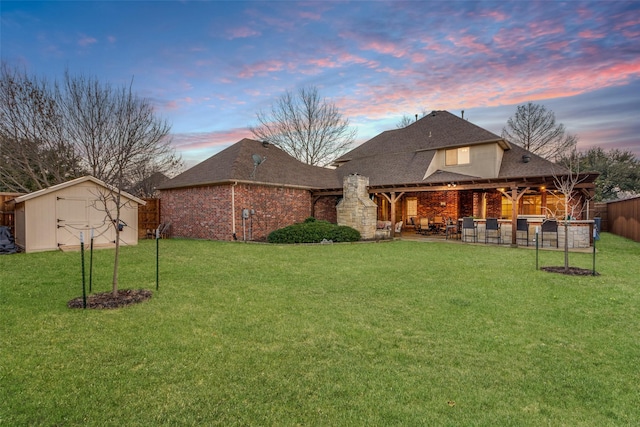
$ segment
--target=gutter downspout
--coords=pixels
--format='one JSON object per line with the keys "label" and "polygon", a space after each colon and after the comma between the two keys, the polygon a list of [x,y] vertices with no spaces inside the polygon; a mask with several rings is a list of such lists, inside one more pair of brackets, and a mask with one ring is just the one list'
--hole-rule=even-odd
{"label": "gutter downspout", "polygon": [[231,199],[232,215],[232,234],[233,240],[237,240],[236,232],[235,211],[235,187],[238,183],[236,180],[231,186],[231,195],[232,201]]}

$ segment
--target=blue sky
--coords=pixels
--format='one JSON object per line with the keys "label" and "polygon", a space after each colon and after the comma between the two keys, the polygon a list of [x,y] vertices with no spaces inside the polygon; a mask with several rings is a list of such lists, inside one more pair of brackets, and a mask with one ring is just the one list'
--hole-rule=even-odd
{"label": "blue sky", "polygon": [[470,121],[498,134],[519,105],[531,100],[555,111],[557,120],[578,136],[580,150],[595,146],[630,150],[640,157],[640,1],[561,2],[545,1],[484,2],[356,1],[291,2],[287,1],[229,2],[173,1],[1,1],[0,51],[2,60],[49,79],[60,79],[64,72],[89,75],[114,84],[128,84],[132,79],[135,92],[154,101],[159,114],[171,123],[174,144],[189,166],[250,135],[248,126],[256,124],[256,112],[267,108],[286,91],[313,85],[341,111],[358,130],[358,144],[385,130],[394,129],[402,116],[443,109],[459,115],[462,109]]}

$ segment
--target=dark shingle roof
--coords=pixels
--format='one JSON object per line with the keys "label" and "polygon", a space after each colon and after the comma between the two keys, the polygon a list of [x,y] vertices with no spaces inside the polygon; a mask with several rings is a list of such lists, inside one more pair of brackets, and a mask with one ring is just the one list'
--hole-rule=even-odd
{"label": "dark shingle roof", "polygon": [[[552,176],[554,172],[559,170],[557,165],[531,153],[521,147],[510,144],[497,135],[446,111],[435,111],[404,128],[384,132],[344,155],[335,162],[339,166],[337,170],[340,177],[355,173],[369,177],[370,185],[398,185],[428,183],[433,184],[461,181],[477,181],[483,178],[439,170],[428,176],[424,176],[437,150],[447,148],[497,143],[505,150],[498,179],[516,179],[526,177]],[[527,164],[521,158],[527,152],[531,159]]]}
{"label": "dark shingle roof", "polygon": [[505,144],[501,137],[471,123],[446,111],[435,111],[404,128],[384,132],[375,137],[337,159],[336,163],[382,154],[388,155],[396,152],[400,152],[441,149],[447,147],[466,146],[493,141],[501,141],[507,149],[509,144]]}
{"label": "dark shingle roof", "polygon": [[[248,139],[244,139],[220,152],[161,185],[158,189],[166,189],[219,184],[235,181],[288,186],[303,187],[311,189],[326,188],[341,188],[343,183],[338,181],[334,171],[330,169],[307,165],[297,160],[275,146]],[[265,160],[255,168],[253,158],[254,154]]]}
{"label": "dark shingle roof", "polygon": [[[559,166],[518,146],[510,144],[494,134],[446,111],[435,111],[405,128],[384,132],[344,155],[335,162],[339,167],[335,170],[307,165],[290,156],[275,146],[248,139],[244,139],[161,185],[159,189],[165,189],[225,183],[237,181],[300,187],[312,189],[341,189],[344,176],[355,173],[368,177],[370,186],[385,186],[419,184],[434,184],[483,180],[482,178],[439,170],[426,177],[425,175],[438,149],[494,143],[499,144],[504,150],[503,158],[498,179],[507,180],[531,177],[548,177],[560,171]],[[267,159],[254,169],[253,154]],[[526,153],[531,158],[527,163],[522,160]]]}
{"label": "dark shingle roof", "polygon": [[[504,152],[503,158],[499,174],[499,178],[503,178],[507,179],[514,178],[521,178],[547,176],[552,176],[555,174],[562,174],[567,173],[567,169],[532,153],[522,147],[516,145],[512,145],[510,150]],[[526,162],[522,159],[525,154],[529,156],[530,160]]]}

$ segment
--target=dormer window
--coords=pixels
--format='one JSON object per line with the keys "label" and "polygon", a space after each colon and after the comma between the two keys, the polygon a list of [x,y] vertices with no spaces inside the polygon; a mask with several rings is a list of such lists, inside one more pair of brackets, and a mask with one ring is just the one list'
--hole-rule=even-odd
{"label": "dormer window", "polygon": [[450,166],[461,165],[470,163],[470,151],[469,147],[460,147],[462,148],[450,149],[446,150],[445,155],[445,165]]}

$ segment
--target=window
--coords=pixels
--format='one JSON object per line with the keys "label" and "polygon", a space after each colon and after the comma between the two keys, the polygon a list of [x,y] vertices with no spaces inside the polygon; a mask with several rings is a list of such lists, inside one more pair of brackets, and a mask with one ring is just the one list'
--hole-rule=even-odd
{"label": "window", "polygon": [[565,214],[565,199],[563,194],[558,192],[549,192],[547,196],[547,215],[554,217],[563,218]]}
{"label": "window", "polygon": [[445,155],[445,165],[450,166],[466,164],[470,163],[470,147],[460,147],[462,148],[452,149],[446,150]]}
{"label": "window", "polygon": [[410,223],[411,219],[417,217],[417,198],[415,197],[408,197],[406,200],[406,217],[407,223]]}
{"label": "window", "polygon": [[521,214],[528,215],[538,215],[542,214],[542,199],[541,195],[525,195],[522,199],[522,209]]}
{"label": "window", "polygon": [[[538,215],[542,214],[542,196],[539,194],[528,194],[523,196],[520,202],[521,206],[518,211],[518,215]],[[510,219],[512,214],[512,202],[507,198],[503,196],[502,199],[502,211],[501,215],[503,219]]]}

